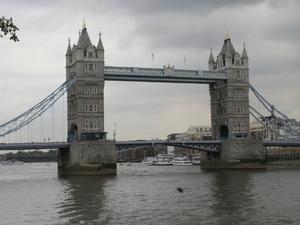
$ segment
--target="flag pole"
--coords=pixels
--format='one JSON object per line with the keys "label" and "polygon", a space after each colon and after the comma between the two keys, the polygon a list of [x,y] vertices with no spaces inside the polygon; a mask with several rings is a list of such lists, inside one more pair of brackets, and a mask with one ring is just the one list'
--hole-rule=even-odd
{"label": "flag pole", "polygon": [[152,53],[152,57],[151,66],[153,70],[154,58],[154,53]]}

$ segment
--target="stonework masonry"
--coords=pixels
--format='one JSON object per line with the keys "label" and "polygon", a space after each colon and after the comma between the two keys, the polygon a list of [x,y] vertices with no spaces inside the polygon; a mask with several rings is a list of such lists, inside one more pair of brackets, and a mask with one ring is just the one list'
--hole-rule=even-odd
{"label": "stonework masonry", "polygon": [[60,155],[58,163],[58,167],[60,175],[99,175],[116,174],[116,165],[117,157],[115,149],[115,143],[112,141],[102,141],[104,142],[96,141],[82,141],[71,143],[70,149],[60,151]]}

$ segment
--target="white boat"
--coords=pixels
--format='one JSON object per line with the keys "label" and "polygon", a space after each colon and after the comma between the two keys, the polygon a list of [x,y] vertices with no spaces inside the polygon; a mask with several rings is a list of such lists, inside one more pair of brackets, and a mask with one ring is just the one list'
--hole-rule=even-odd
{"label": "white boat", "polygon": [[153,157],[147,157],[142,160],[142,165],[153,165],[153,161],[156,159]]}
{"label": "white boat", "polygon": [[0,161],[0,164],[3,165],[23,165],[24,163],[25,162],[14,160],[6,160],[4,161]]}
{"label": "white boat", "polygon": [[193,164],[191,160],[186,157],[175,157],[172,161],[173,165],[180,166],[192,166]]}
{"label": "white boat", "polygon": [[193,165],[200,165],[201,161],[200,160],[200,156],[196,156],[198,157],[193,157],[192,160]]}
{"label": "white boat", "polygon": [[156,156],[153,161],[152,165],[158,165],[162,166],[164,165],[168,166],[166,165],[173,165],[172,162],[172,157],[173,156],[169,155],[160,154]]}

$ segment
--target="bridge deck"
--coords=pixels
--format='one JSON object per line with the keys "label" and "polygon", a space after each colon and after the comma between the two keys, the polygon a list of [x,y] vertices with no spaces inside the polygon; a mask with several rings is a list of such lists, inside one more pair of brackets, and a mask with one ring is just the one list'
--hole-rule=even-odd
{"label": "bridge deck", "polygon": [[173,67],[157,68],[151,68],[129,67],[122,67],[106,66],[104,69],[104,74],[105,80],[112,81],[124,81],[147,82],[158,82],[181,83],[201,83],[206,84],[213,83],[217,81],[227,80],[228,78],[225,72],[208,71],[194,70],[190,70],[174,69]]}
{"label": "bridge deck", "polygon": [[69,148],[70,144],[67,142],[32,142],[30,143],[6,143],[8,144],[1,143],[0,146],[0,151],[5,150],[29,150],[36,149],[34,150],[41,149],[65,149]]}
{"label": "bridge deck", "polygon": [[284,146],[289,147],[300,147],[300,140],[276,140],[272,141],[264,141],[264,145],[267,146],[279,146],[286,147]]}
{"label": "bridge deck", "polygon": [[[145,146],[164,145],[174,146],[189,147],[196,147],[202,146],[200,147],[212,145],[210,146],[216,146],[221,144],[221,140],[199,141],[179,141],[157,140],[143,140],[139,141],[116,141],[117,151],[122,151],[122,149],[127,149]],[[0,143],[0,151],[5,150],[21,150],[42,149],[66,149],[70,147],[70,143],[66,142],[32,142],[28,143]],[[283,141],[285,140],[280,140],[276,141],[264,141],[264,146],[275,146],[300,147],[300,140],[293,141],[291,140]],[[211,151],[217,151],[212,149]]]}

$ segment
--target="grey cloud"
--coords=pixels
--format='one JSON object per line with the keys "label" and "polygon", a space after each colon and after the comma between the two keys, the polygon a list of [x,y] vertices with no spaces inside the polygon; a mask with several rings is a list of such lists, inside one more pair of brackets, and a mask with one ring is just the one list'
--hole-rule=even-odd
{"label": "grey cloud", "polygon": [[260,2],[264,2],[264,0],[255,0],[251,1],[243,0],[212,0],[208,1],[204,0],[184,0],[186,1],[178,0],[155,0],[151,1],[145,0],[129,0],[125,1],[121,0],[114,0],[111,1],[113,5],[121,7],[123,11],[124,8],[133,13],[145,15],[149,14],[153,16],[157,16],[158,14],[167,13],[199,13],[206,14],[216,9],[225,7],[226,8],[245,6],[259,3]]}

